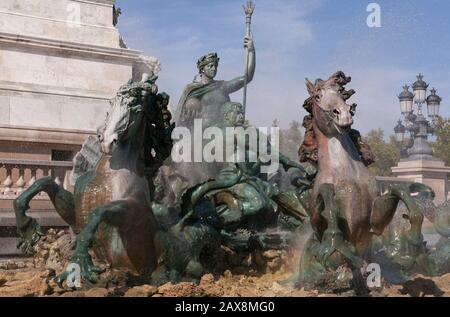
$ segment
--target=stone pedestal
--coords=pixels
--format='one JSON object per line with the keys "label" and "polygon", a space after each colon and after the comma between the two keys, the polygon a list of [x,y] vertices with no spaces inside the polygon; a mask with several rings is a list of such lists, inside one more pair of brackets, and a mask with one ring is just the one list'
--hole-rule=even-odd
{"label": "stone pedestal", "polygon": [[445,166],[445,162],[433,157],[428,156],[417,159],[405,159],[400,161],[397,167],[392,168],[393,174],[397,177],[425,184],[431,187],[436,192],[436,203],[439,204],[446,201],[449,190],[449,183],[448,179],[450,174],[450,167]]}
{"label": "stone pedestal", "polygon": [[49,128],[57,130],[68,129],[93,133],[104,117],[111,99],[120,86],[126,83],[133,75],[133,65],[139,62],[140,52],[120,47],[120,38],[118,30],[113,26],[113,0],[91,0],[87,1],[75,0],[41,0],[37,1],[23,0],[1,0],[0,8],[0,138],[5,126],[23,127],[26,131],[33,128]]}
{"label": "stone pedestal", "polygon": [[[39,147],[39,160],[52,160],[52,151],[76,152],[87,136],[95,134],[98,126],[102,124],[109,106],[109,100],[113,98],[117,90],[131,78],[139,79],[143,72],[149,72],[143,62],[141,52],[122,47],[119,33],[113,24],[113,6],[116,0],[0,0],[0,158],[34,159],[29,149]],[[27,142],[26,148],[22,145]]]}

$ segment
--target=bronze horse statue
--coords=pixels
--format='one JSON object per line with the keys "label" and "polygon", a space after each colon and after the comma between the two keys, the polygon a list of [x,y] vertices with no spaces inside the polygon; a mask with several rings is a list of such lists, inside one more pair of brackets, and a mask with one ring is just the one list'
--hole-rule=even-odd
{"label": "bronze horse statue", "polygon": [[[153,78],[137,82],[130,82],[121,88],[112,103],[104,125],[98,131],[97,145],[99,158],[95,166],[77,178],[74,195],[58,185],[49,177],[38,180],[14,201],[14,207],[19,235],[19,246],[25,253],[33,253],[33,247],[42,235],[41,230],[36,220],[26,215],[31,199],[41,192],[47,192],[57,212],[73,230],[76,235],[76,248],[73,254],[72,261],[80,266],[82,279],[95,282],[98,275],[102,270],[94,265],[88,249],[93,243],[96,254],[99,258],[107,261],[114,267],[123,267],[141,274],[150,274],[157,266],[157,255],[155,250],[154,237],[157,231],[157,225],[151,207],[151,193],[146,169],[157,170],[159,166],[148,166],[149,160],[154,165],[160,164],[154,159],[161,153],[169,154],[172,146],[170,135],[173,128],[170,124],[170,118],[164,116],[164,110],[158,103],[157,87]],[[64,272],[59,278],[60,284],[66,279],[68,273]],[[155,152],[150,157],[150,150]],[[166,158],[161,156],[159,162]]]}
{"label": "bronze horse statue", "polygon": [[337,72],[326,81],[318,79],[314,84],[306,80],[307,90],[310,96],[305,102],[304,107],[309,112],[312,125],[310,133],[315,141],[308,140],[310,147],[313,142],[316,148],[314,152],[318,162],[318,171],[313,188],[312,197],[311,223],[314,233],[305,247],[300,263],[299,284],[304,284],[330,269],[335,269],[341,265],[348,264],[355,273],[363,266],[364,260],[370,261],[373,235],[381,235],[385,227],[390,223],[400,200],[407,206],[409,221],[414,224],[412,237],[419,243],[423,242],[421,231],[423,216],[413,198],[412,193],[420,191],[432,191],[426,185],[414,184],[410,186],[391,186],[388,192],[380,197],[377,192],[375,178],[368,169],[360,147],[352,136],[355,130],[351,129],[356,108],[356,104],[350,105],[345,102],[356,92],[345,90],[345,85],[352,80],[342,72]]}

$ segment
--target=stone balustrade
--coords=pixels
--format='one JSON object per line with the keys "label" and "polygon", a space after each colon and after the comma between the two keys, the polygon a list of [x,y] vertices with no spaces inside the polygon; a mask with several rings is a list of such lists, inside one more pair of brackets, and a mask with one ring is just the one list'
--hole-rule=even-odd
{"label": "stone balustrade", "polygon": [[[70,190],[69,176],[72,168],[72,162],[40,161],[13,160],[0,158],[0,257],[21,256],[21,252],[16,249],[17,237],[13,201],[24,191],[36,181],[43,177],[50,176],[59,184]],[[67,227],[67,225],[56,212],[51,201],[46,193],[39,193],[30,203],[30,207],[29,214],[38,221],[43,228],[58,227]]]}
{"label": "stone balustrade", "polygon": [[[43,177],[50,176],[54,179],[57,184],[62,185],[65,189],[69,189],[69,175],[72,168],[72,162],[42,161],[9,160],[0,159],[0,199],[9,199],[17,197],[20,194],[37,180]],[[47,195],[44,192],[43,195]]]}

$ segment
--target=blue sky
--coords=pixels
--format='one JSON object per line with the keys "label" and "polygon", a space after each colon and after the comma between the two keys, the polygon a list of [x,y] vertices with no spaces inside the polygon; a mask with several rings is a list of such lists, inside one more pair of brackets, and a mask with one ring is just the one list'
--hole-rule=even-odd
{"label": "blue sky", "polygon": [[[419,71],[425,75],[425,80],[438,89],[438,94],[443,98],[441,114],[449,118],[450,111],[450,0],[381,0],[377,1],[355,0],[254,0],[256,7],[253,19],[252,29],[257,53],[257,68],[255,78],[248,88],[248,117],[253,124],[259,126],[269,126],[276,117],[284,127],[292,120],[301,121],[305,113],[301,106],[306,96],[304,79],[328,78],[335,71],[342,70],[354,79],[349,86],[358,92],[351,100],[358,103],[355,127],[365,133],[371,129],[382,128],[390,134],[400,115],[397,96],[405,83],[412,84]],[[245,19],[242,8],[243,0],[117,0],[117,6],[123,8],[118,27],[128,46],[159,58],[163,64],[158,87],[171,95],[171,102],[175,108],[185,85],[191,82],[196,74],[196,60],[204,54],[215,51],[221,56],[218,79],[229,80],[244,73],[244,53],[242,42],[245,31]],[[381,28],[369,28],[365,22],[369,14],[365,9],[370,2],[377,2],[381,7]],[[233,100],[242,101],[242,93],[232,95]]]}

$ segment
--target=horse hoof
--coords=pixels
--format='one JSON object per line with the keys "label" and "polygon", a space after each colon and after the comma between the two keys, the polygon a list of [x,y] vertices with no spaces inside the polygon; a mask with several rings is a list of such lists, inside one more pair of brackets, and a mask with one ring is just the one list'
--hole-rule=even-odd
{"label": "horse hoof", "polygon": [[17,244],[17,248],[25,254],[30,255],[35,255],[34,247],[39,241],[43,234],[39,225],[35,219],[31,219],[29,223],[24,230],[18,230],[19,236],[19,240]]}

